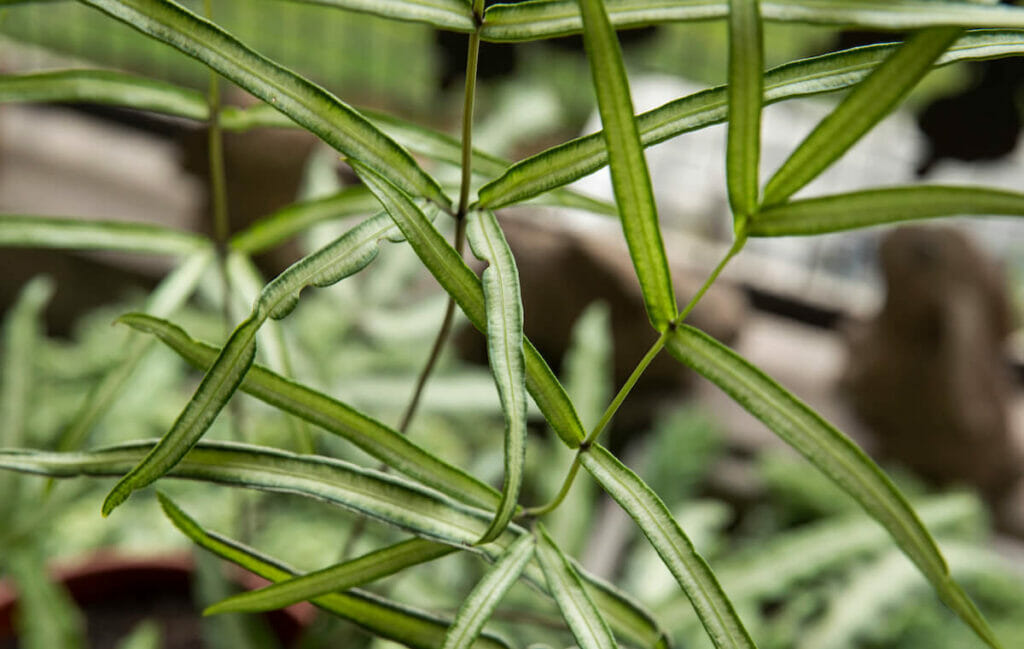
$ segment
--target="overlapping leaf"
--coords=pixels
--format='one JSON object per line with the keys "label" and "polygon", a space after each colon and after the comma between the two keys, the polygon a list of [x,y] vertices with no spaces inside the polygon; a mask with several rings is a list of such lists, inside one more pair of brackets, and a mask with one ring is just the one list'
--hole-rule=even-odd
{"label": "overlapping leaf", "polygon": [[864,509],[888,530],[900,547],[929,580],[942,599],[993,648],[1000,646],[987,623],[961,588],[950,576],[945,562],[933,539],[899,491],[878,467],[851,441],[812,410],[747,361],[705,334],[689,326],[680,326],[669,339],[666,346],[676,358],[712,382],[808,459],[820,470],[857,500]]}
{"label": "overlapping leaf", "polygon": [[[320,596],[312,602],[318,606],[366,629],[372,633],[416,649],[441,649],[448,622],[429,613],[390,601],[364,591],[353,589],[345,593],[333,593]],[[292,578],[296,571],[280,562],[260,554],[252,549],[205,530],[165,496],[159,495],[166,514],[180,531],[199,546],[252,572],[271,581],[278,582]],[[509,649],[501,639],[487,635],[479,638],[474,646],[480,649]]]}
{"label": "overlapping leaf", "polygon": [[510,587],[515,583],[526,564],[533,557],[534,541],[532,535],[524,534],[506,549],[463,602],[456,617],[445,638],[444,649],[467,649],[476,640],[493,611]]}
{"label": "overlapping leaf", "polygon": [[[406,195],[370,170],[356,163],[354,167],[367,185],[384,205],[424,264],[460,307],[474,326],[481,331],[486,331],[486,312],[483,293],[479,280],[461,257]],[[548,422],[566,444],[572,447],[578,446],[585,436],[574,409],[565,392],[542,357],[528,340],[524,338],[523,350],[525,359],[527,388]]]}
{"label": "overlapping leaf", "polygon": [[[308,421],[349,441],[394,469],[424,484],[469,504],[489,508],[495,507],[500,499],[497,492],[478,480],[420,448],[406,436],[326,395],[288,380],[257,364],[252,366],[243,380],[240,389],[263,401]],[[130,314],[122,317],[121,321],[139,330],[154,334],[189,363],[206,371],[218,356],[217,348],[196,341],[174,324],[142,314]]]}
{"label": "overlapping leaf", "polygon": [[617,37],[609,22],[602,0],[579,0],[584,26],[584,42],[591,71],[609,159],[613,189],[623,229],[651,323],[658,331],[662,331],[677,315],[675,296],[662,240],[651,183],[636,123],[626,74]]}
{"label": "overlapping leaf", "polygon": [[481,278],[487,315],[486,332],[489,365],[493,374],[502,406],[506,425],[504,446],[505,470],[502,498],[491,525],[479,542],[486,543],[497,537],[507,525],[515,511],[523,478],[526,448],[526,397],[525,362],[523,351],[523,312],[518,273],[514,258],[495,216],[492,212],[472,212],[467,215],[466,235],[474,254],[487,264]]}
{"label": "overlapping leaf", "polygon": [[169,0],[80,0],[150,36],[164,42],[201,61],[225,77],[270,104],[344,154],[369,166],[402,188],[446,206],[451,203],[438,184],[418,166],[410,154],[354,110],[326,91],[248,48],[227,32]]}
{"label": "overlapping leaf", "polygon": [[550,590],[580,649],[613,649],[618,646],[607,624],[589,596],[575,568],[556,545],[544,529],[542,525],[538,524],[536,553]]}
{"label": "overlapping leaf", "polygon": [[997,215],[1024,216],[1024,194],[1020,193],[981,187],[918,185],[914,186],[874,189],[794,201],[764,210],[750,225],[750,236],[785,236],[818,234],[912,220],[961,215]]}
{"label": "overlapping leaf", "polygon": [[[608,157],[602,133],[595,133],[559,145],[515,164],[501,176],[479,189],[479,206],[493,209],[519,202],[586,176],[607,164]],[[873,69],[897,49],[898,45],[882,44],[861,47],[788,63],[767,71],[764,76],[764,103],[772,103],[786,99],[836,91],[853,86],[868,76]],[[673,101],[636,117],[642,144],[646,147],[707,126],[727,120],[727,86],[718,86]],[[1014,55],[1024,54],[1024,31],[985,31],[968,32],[937,60],[936,65]]]}
{"label": "overlapping leaf", "polygon": [[399,240],[397,230],[385,213],[366,220],[323,248],[295,263],[264,288],[249,317],[235,329],[214,363],[207,372],[193,396],[171,428],[147,457],[120,480],[104,501],[103,512],[106,516],[134,491],[151,483],[172,468],[204,434],[237,388],[254,359],[256,346],[255,335],[267,317],[278,319],[287,315],[296,305],[301,291],[308,286],[327,286],[361,270],[376,257],[381,239]]}
{"label": "overlapping leaf", "polygon": [[600,445],[594,445],[581,455],[581,462],[607,493],[612,496],[635,521],[687,595],[712,641],[718,649],[733,648],[753,649],[755,645],[709,566],[698,553],[657,495],[637,476]]}
{"label": "overlapping leaf", "polygon": [[422,539],[414,538],[381,549],[342,563],[289,579],[282,580],[263,588],[234,595],[209,607],[203,613],[207,615],[230,612],[261,612],[285,607],[337,591],[342,591],[371,582],[454,552],[454,547]]}
{"label": "overlapping leaf", "polygon": [[913,35],[865,79],[854,88],[835,109],[830,112],[800,144],[766,184],[763,203],[768,206],[781,203],[816,177],[843,154],[897,105],[912,89],[944,51],[962,34],[959,28],[943,27],[926,30]]}
{"label": "overlapping leaf", "polygon": [[[1024,27],[1024,11],[1003,5],[990,5],[952,0],[896,0],[889,2],[874,0],[762,0],[761,13],[765,20],[831,25],[889,31],[910,30],[939,26],[1014,28]],[[547,0],[518,4],[504,3],[493,5],[486,13],[481,35],[485,41],[521,41],[555,37],[578,33],[584,28],[576,0]],[[608,11],[612,24],[618,29],[681,21],[702,21],[727,18],[729,10],[729,0],[617,0],[608,4]]]}

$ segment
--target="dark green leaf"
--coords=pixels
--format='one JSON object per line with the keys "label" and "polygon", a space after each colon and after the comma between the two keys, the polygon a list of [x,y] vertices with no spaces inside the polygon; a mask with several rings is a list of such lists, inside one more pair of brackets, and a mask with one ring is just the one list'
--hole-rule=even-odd
{"label": "dark green leaf", "polygon": [[763,91],[763,56],[762,27],[757,0],[730,0],[729,34],[728,131],[726,160],[728,195],[734,219],[752,215],[757,209],[759,188],[758,171],[760,152],[761,107]]}
{"label": "dark green leaf", "polygon": [[602,0],[579,0],[584,27],[584,41],[590,66],[609,159],[613,188],[624,232],[646,305],[648,316],[655,329],[662,331],[677,315],[675,297],[663,244],[649,175],[634,115],[628,82],[617,37],[609,22]]}

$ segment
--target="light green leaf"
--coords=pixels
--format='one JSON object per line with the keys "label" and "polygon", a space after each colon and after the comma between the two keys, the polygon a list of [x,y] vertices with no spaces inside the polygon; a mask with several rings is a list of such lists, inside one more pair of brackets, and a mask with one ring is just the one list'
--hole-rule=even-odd
{"label": "light green leaf", "polygon": [[77,250],[104,250],[176,255],[186,255],[209,248],[209,242],[199,235],[148,224],[113,221],[97,221],[14,215],[0,215],[0,246],[10,247],[72,249]]}
{"label": "light green leaf", "polygon": [[87,646],[83,615],[63,586],[49,577],[46,568],[46,559],[38,547],[27,547],[5,552],[5,572],[16,585],[18,596],[18,614],[14,619],[19,647],[26,649],[82,649]]}
{"label": "light green leaf", "polygon": [[385,213],[366,220],[326,246],[293,264],[264,288],[249,317],[236,328],[190,400],[170,429],[147,457],[119,481],[104,501],[102,511],[106,516],[135,490],[146,486],[163,475],[181,459],[206,431],[238,387],[255,356],[257,331],[268,317],[278,319],[287,315],[297,304],[300,292],[307,286],[327,286],[361,270],[377,256],[380,239],[398,239],[398,232]]}
{"label": "light green leaf", "polygon": [[[484,532],[489,521],[489,513],[462,505],[436,492],[399,477],[334,459],[312,455],[299,455],[271,448],[226,442],[202,442],[172,469],[171,476],[261,490],[296,494],[328,502],[433,540],[460,547],[473,544]],[[87,452],[57,453],[16,450],[0,452],[0,468],[55,477],[96,476],[118,475],[140,460],[154,445],[153,440],[123,444]],[[517,526],[508,535],[522,533]]]}
{"label": "light green leaf", "polygon": [[[481,207],[495,209],[525,200],[588,175],[607,164],[607,155],[602,132],[575,139],[537,154],[513,165],[504,174],[480,189],[478,202]],[[856,48],[793,62],[769,70],[764,77],[764,100],[766,104],[792,98],[836,91],[852,86],[866,78],[875,67],[899,48],[894,44],[880,44]],[[637,121],[642,143],[646,147],[707,126],[724,122],[727,118],[727,86],[718,86],[673,101],[638,116]],[[977,31],[964,34],[936,63],[936,67],[958,62],[1024,54],[1024,32],[1004,31]],[[512,7],[522,5],[495,5]]]}
{"label": "light green leaf", "polygon": [[259,254],[284,242],[314,225],[325,221],[374,212],[380,209],[380,204],[364,187],[356,186],[343,189],[335,194],[314,200],[291,204],[257,221],[243,231],[233,235],[229,243],[232,249],[245,254]]}
{"label": "light green leaf", "polygon": [[[355,163],[353,167],[390,213],[423,263],[462,309],[472,324],[481,331],[486,331],[486,314],[483,292],[479,279],[454,249],[407,196],[365,167]],[[572,404],[545,361],[529,341],[524,338],[524,348],[527,388],[548,422],[567,445],[575,449],[585,436]]]}
{"label": "light green leaf", "polygon": [[300,0],[303,2],[335,7],[346,10],[368,13],[386,18],[405,21],[426,23],[439,28],[462,32],[471,32],[477,27],[469,3],[464,0],[389,0],[384,3],[379,0]]}
{"label": "light green leaf", "polygon": [[482,630],[484,625],[508,590],[515,583],[528,561],[532,558],[534,550],[534,540],[532,535],[524,534],[506,549],[463,602],[445,638],[444,649],[465,649],[471,646]]}
{"label": "light green leaf", "polygon": [[950,576],[945,562],[933,539],[902,495],[889,479],[861,449],[811,409],[737,354],[700,331],[688,326],[681,326],[668,338],[667,347],[676,358],[711,381],[798,451],[861,504],[867,512],[888,530],[900,547],[929,580],[942,599],[993,648],[1000,646],[983,618],[961,588]]}
{"label": "light green leaf", "polygon": [[[240,386],[242,390],[267,403],[299,417],[347,440],[394,469],[424,484],[472,505],[488,508],[497,506],[499,496],[495,490],[457,468],[432,455],[416,445],[406,436],[328,396],[288,380],[257,364],[252,366]],[[196,341],[174,324],[142,314],[127,314],[119,320],[138,330],[154,334],[192,365],[206,371],[218,356],[217,348]]]}
{"label": "light green leaf", "polygon": [[581,649],[610,649],[618,647],[607,624],[588,595],[576,570],[546,532],[542,524],[537,524],[538,535],[536,552],[550,591],[578,644]]}
{"label": "light green leaf", "polygon": [[[417,649],[440,649],[449,623],[434,615],[381,598],[368,592],[353,589],[347,592],[323,595],[313,600],[314,604],[344,619],[349,620],[375,634]],[[292,578],[296,571],[280,562],[262,555],[250,548],[205,530],[165,496],[158,494],[165,513],[178,529],[199,546],[250,571],[273,582],[279,582]],[[504,642],[492,636],[481,636],[474,646],[480,649],[509,649]]]}
{"label": "light green leaf", "polygon": [[580,455],[582,464],[605,490],[634,520],[677,580],[691,602],[709,636],[718,648],[755,648],[754,643],[707,563],[694,549],[692,544],[658,496],[636,475],[600,445],[595,445]]}
{"label": "light green leaf", "polygon": [[4,317],[2,332],[2,384],[0,388],[0,446],[15,447],[24,444],[24,426],[29,404],[29,392],[33,384],[32,377],[34,350],[43,333],[41,319],[43,312],[55,289],[52,279],[46,276],[36,276],[27,282],[21,289],[15,302]]}
{"label": "light green leaf", "polygon": [[202,93],[163,82],[112,71],[75,69],[0,77],[0,103],[19,102],[85,102],[128,107],[173,115],[205,122],[209,113],[206,101]]}
{"label": "light green leaf", "polygon": [[935,61],[962,34],[959,28],[942,27],[926,30],[911,36],[907,41],[849,93],[838,106],[827,115],[801,143],[766,184],[763,203],[767,206],[782,203],[816,177],[843,154],[897,105],[932,67]]}
{"label": "light green leaf", "polygon": [[467,215],[466,235],[474,254],[488,265],[481,275],[487,319],[486,333],[489,365],[493,374],[505,417],[505,473],[501,500],[492,523],[479,543],[486,543],[497,537],[507,525],[515,511],[523,478],[527,437],[525,363],[523,352],[523,312],[518,273],[514,258],[497,220],[492,212],[472,212]]}
{"label": "light green leaf", "polygon": [[346,590],[399,572],[407,568],[427,562],[454,552],[454,547],[422,539],[414,538],[372,552],[345,562],[276,583],[260,589],[237,594],[207,608],[203,615],[210,615],[229,612],[260,612],[282,608],[332,592]]}
{"label": "light green leaf", "polygon": [[222,75],[276,108],[345,155],[362,162],[404,189],[446,206],[451,202],[436,182],[419,167],[409,153],[376,128],[357,112],[328,92],[250,49],[222,29],[169,0],[81,0],[150,36],[162,41],[201,61]]}
{"label": "light green leaf", "polygon": [[584,26],[584,42],[590,66],[609,158],[613,189],[625,236],[644,298],[648,316],[654,328],[661,332],[677,315],[675,297],[661,236],[651,183],[636,123],[626,74],[617,37],[609,22],[602,0],[579,0]]}
{"label": "light green leaf", "polygon": [[[951,0],[761,0],[761,14],[766,21],[797,22],[890,31],[911,30],[939,26],[1014,28],[1024,27],[1024,11],[1005,5],[991,5]],[[517,4],[496,4],[487,9],[481,35],[487,41],[522,41],[563,36],[581,32],[584,26],[576,0],[548,0]],[[617,29],[639,27],[666,22],[724,19],[728,16],[728,0],[611,0],[607,2],[610,20]]]}
{"label": "light green leaf", "polygon": [[763,91],[763,56],[762,27],[757,0],[730,0],[729,30],[728,133],[726,155],[727,183],[730,205],[735,219],[752,215],[757,209],[759,185],[758,172],[760,153],[761,105]]}
{"label": "light green leaf", "polygon": [[[82,446],[90,432],[111,407],[134,372],[152,346],[154,342],[140,337],[131,339],[125,343],[127,350],[124,359],[93,386],[68,425],[62,432],[56,448],[61,451],[76,450]],[[213,249],[191,255],[176,269],[161,281],[147,299],[145,312],[158,317],[165,317],[172,313],[189,299],[214,257]]]}
{"label": "light green leaf", "polygon": [[794,201],[766,209],[750,222],[749,232],[751,236],[777,236],[810,235],[927,218],[966,215],[997,215],[1024,216],[1024,194],[981,187],[920,185],[914,186],[875,189]]}

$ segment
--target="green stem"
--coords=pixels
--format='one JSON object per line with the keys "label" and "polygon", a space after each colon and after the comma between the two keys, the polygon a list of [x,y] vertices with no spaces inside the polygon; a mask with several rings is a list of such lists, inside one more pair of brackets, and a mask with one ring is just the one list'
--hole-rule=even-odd
{"label": "green stem", "polygon": [[675,324],[682,323],[685,319],[696,306],[700,300],[716,280],[731,259],[742,249],[745,244],[747,239],[745,222],[737,227],[737,235],[733,244],[725,256],[719,263],[695,295],[679,314],[674,322]]}
{"label": "green stem", "polygon": [[563,502],[569,491],[572,485],[580,467],[580,454],[585,451],[586,446],[581,446],[580,450],[576,454],[567,474],[559,491],[553,499],[548,503],[542,506],[524,509],[523,512],[516,518],[537,517],[547,514],[554,510]]}
{"label": "green stem", "polygon": [[462,124],[462,145],[460,194],[456,218],[462,221],[467,211],[472,173],[472,131],[476,89],[476,80],[480,40],[479,29],[470,35],[467,57],[466,76]]}
{"label": "green stem", "polygon": [[672,329],[670,328],[661,334],[638,364],[625,383],[607,408],[599,421],[581,445],[582,448],[593,444],[610,421],[643,373],[664,346]]}

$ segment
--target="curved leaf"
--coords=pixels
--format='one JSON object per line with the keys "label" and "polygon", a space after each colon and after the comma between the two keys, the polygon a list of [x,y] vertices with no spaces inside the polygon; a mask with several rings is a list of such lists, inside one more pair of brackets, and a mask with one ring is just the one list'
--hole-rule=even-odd
{"label": "curved leaf", "polygon": [[785,441],[811,461],[816,467],[857,500],[866,511],[889,531],[900,547],[929,580],[942,599],[993,648],[999,646],[987,623],[958,585],[950,576],[945,562],[933,539],[902,495],[885,474],[850,440],[811,409],[737,354],[700,331],[688,326],[681,326],[668,338],[667,347],[676,358],[715,384]]}
{"label": "curved leaf", "polygon": [[740,648],[753,649],[755,645],[709,566],[695,549],[661,500],[640,478],[600,445],[595,445],[580,455],[581,463],[607,492],[634,520],[677,580],[691,602],[709,636],[717,648]]}
{"label": "curved leaf", "polygon": [[758,169],[760,153],[761,105],[763,90],[763,56],[762,27],[757,0],[730,0],[729,30],[728,129],[726,160],[728,196],[734,219],[752,215],[757,209],[759,188]]}
{"label": "curved leaf", "polygon": [[19,102],[84,102],[122,106],[168,114],[205,122],[209,113],[206,100],[201,93],[167,83],[114,71],[73,69],[0,77],[0,103]]}
{"label": "curved leaf", "polygon": [[960,29],[944,27],[930,29],[913,35],[896,51],[850,92],[837,107],[830,112],[800,144],[766,184],[763,202],[767,206],[781,203],[816,177],[843,154],[897,105],[929,70],[938,58],[956,39],[961,33]]}
{"label": "curved leaf", "polygon": [[491,525],[479,542],[486,543],[497,537],[507,525],[515,511],[523,478],[527,438],[525,364],[523,352],[523,313],[518,272],[512,253],[493,212],[472,212],[467,215],[466,235],[474,254],[488,265],[481,275],[487,319],[486,335],[489,365],[495,380],[506,422],[504,451],[505,461],[505,474],[501,500]]}
{"label": "curved leaf", "polygon": [[270,104],[344,154],[369,166],[403,189],[423,196],[447,207],[450,201],[436,182],[420,168],[409,154],[357,112],[328,92],[253,51],[222,29],[169,0],[81,0],[146,34],[164,42],[201,61],[228,79]]}
{"label": "curved leaf", "polygon": [[[323,595],[313,600],[314,604],[340,617],[351,621],[377,635],[417,649],[440,649],[448,626],[447,622],[429,613],[396,603],[364,591],[353,589],[347,592]],[[203,529],[163,494],[158,494],[165,513],[175,526],[197,545],[254,573],[271,581],[278,582],[292,578],[297,571],[276,560],[264,556],[252,549]],[[509,649],[504,642],[492,636],[479,637],[474,647],[481,649]]]}
{"label": "curved leaf", "polygon": [[528,561],[532,558],[534,550],[534,540],[532,535],[524,534],[506,549],[463,602],[445,638],[444,649],[465,649],[471,646],[479,635],[484,625],[502,598],[518,578]]}
{"label": "curved leaf", "polygon": [[579,0],[584,26],[584,42],[591,71],[609,159],[613,189],[625,236],[644,298],[649,319],[656,330],[661,331],[677,316],[675,297],[661,235],[651,183],[635,119],[629,87],[617,37],[611,26],[602,0]]}
{"label": "curved leaf", "polygon": [[914,186],[874,189],[794,201],[766,209],[750,222],[749,232],[751,236],[777,236],[810,235],[927,218],[966,215],[999,215],[1024,216],[1024,194],[981,187],[920,185]]}
{"label": "curved leaf", "polygon": [[[353,167],[386,208],[424,264],[464,312],[472,324],[481,331],[486,331],[486,314],[483,292],[478,278],[455,250],[405,194],[357,162]],[[527,387],[548,422],[564,442],[573,449],[586,437],[572,404],[545,361],[529,341],[524,338],[524,350]]]}
{"label": "curved leaf", "polygon": [[446,555],[456,551],[454,547],[422,539],[414,538],[372,552],[346,562],[278,582],[266,587],[234,595],[207,608],[203,615],[210,615],[229,612],[259,612],[277,609],[333,592],[346,590],[396,573],[408,568]]}
{"label": "curved leaf", "polygon": [[297,304],[300,292],[307,286],[327,286],[361,270],[376,257],[381,239],[398,237],[397,231],[385,213],[366,220],[326,246],[293,264],[264,288],[249,317],[236,328],[190,400],[170,429],[146,458],[119,481],[105,499],[102,510],[106,516],[135,490],[146,486],[163,475],[180,460],[208,429],[237,388],[254,360],[256,347],[255,335],[267,317],[279,319],[287,315]]}
{"label": "curved leaf", "polygon": [[562,614],[581,649],[612,649],[618,647],[607,624],[585,590],[582,582],[574,567],[552,540],[542,525],[538,523],[537,528],[538,535],[536,553],[550,590]]}
{"label": "curved leaf", "polygon": [[82,250],[100,250],[138,252],[153,254],[186,255],[210,248],[209,242],[200,235],[149,224],[118,221],[97,221],[14,215],[0,215],[0,246],[7,247],[47,248]]}
{"label": "curved leaf", "polygon": [[[888,2],[877,0],[761,0],[761,14],[765,20],[830,25],[888,31],[899,31],[941,26],[1012,28],[1024,28],[1024,11],[1005,5],[990,5],[954,0],[903,0]],[[488,8],[481,31],[482,39],[490,41],[521,41],[564,36],[581,32],[583,23],[576,0],[548,0],[517,4],[497,4]],[[724,19],[728,16],[728,0],[617,0],[607,2],[610,20],[617,29],[637,27],[666,22]]]}
{"label": "curved leaf", "polygon": [[[423,537],[459,547],[471,545],[482,535],[490,519],[487,512],[462,505],[438,493],[399,477],[326,457],[296,454],[271,448],[228,442],[201,442],[173,469],[170,476],[262,490],[296,494],[325,501],[368,516]],[[58,453],[13,450],[0,452],[0,468],[59,477],[118,475],[140,460],[155,444],[152,440],[124,444],[86,452]],[[508,535],[523,533],[517,526]]]}
{"label": "curved leaf", "polygon": [[385,2],[378,0],[299,0],[308,3],[336,7],[341,9],[367,13],[390,19],[425,23],[440,28],[463,32],[471,32],[477,27],[469,3],[464,0],[389,0]]}
{"label": "curved leaf", "polygon": [[[426,485],[467,503],[486,508],[494,508],[500,500],[497,492],[487,485],[415,445],[408,437],[330,397],[277,375],[255,363],[244,378],[240,388],[258,399],[299,417],[347,440],[390,467]],[[194,340],[184,331],[172,323],[141,314],[127,314],[118,320],[138,330],[154,334],[189,363],[202,370],[207,370],[218,356],[217,348]]]}
{"label": "curved leaf", "polygon": [[[566,142],[518,162],[502,175],[479,190],[479,206],[493,209],[519,202],[586,176],[607,164],[607,152],[601,132]],[[764,77],[764,103],[772,103],[786,99],[835,91],[855,85],[898,48],[897,44],[879,44],[851,49],[785,64],[767,71]],[[642,144],[647,147],[703,127],[724,122],[727,118],[727,86],[717,86],[673,101],[636,117]],[[1024,54],[1024,32],[986,30],[967,33],[939,58],[936,67],[958,62]]]}

